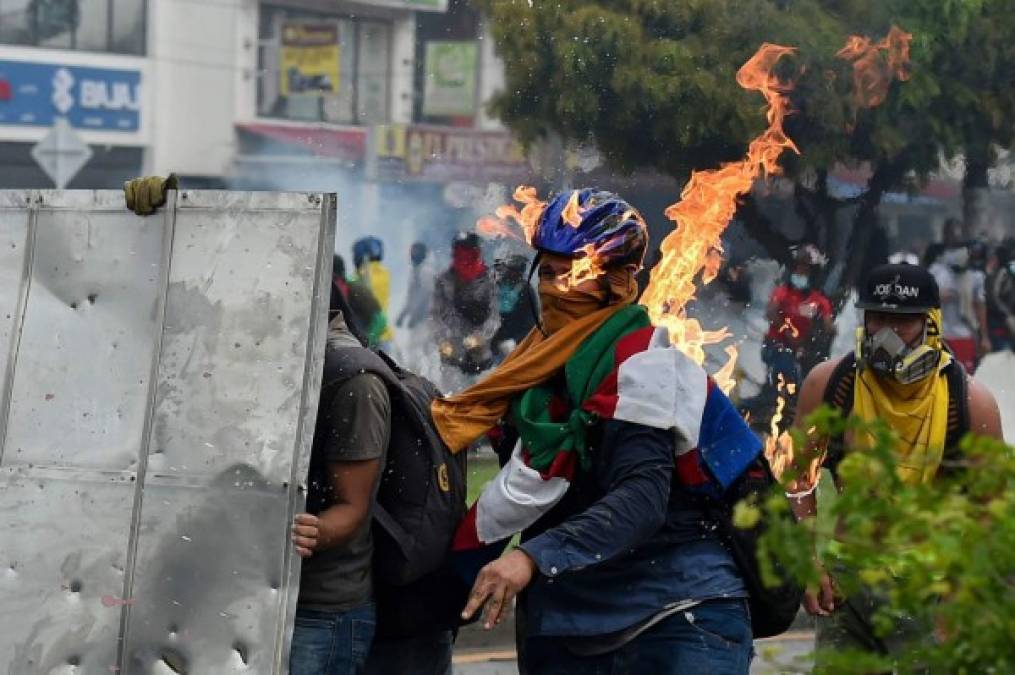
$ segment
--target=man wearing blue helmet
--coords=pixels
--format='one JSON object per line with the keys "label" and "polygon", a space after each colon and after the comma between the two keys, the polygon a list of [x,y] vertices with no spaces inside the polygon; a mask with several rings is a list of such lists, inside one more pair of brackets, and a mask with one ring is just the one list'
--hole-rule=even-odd
{"label": "man wearing blue helmet", "polygon": [[[648,240],[646,223],[633,207],[613,193],[587,189],[564,192],[546,204],[530,236],[538,255],[531,271],[538,272],[538,324],[490,376],[456,396],[435,401],[432,409],[439,434],[455,452],[495,427],[512,449],[500,474],[488,485],[458,531],[453,547],[459,571],[476,581],[462,617],[469,618],[485,607],[485,627],[492,628],[515,597],[526,627],[519,640],[521,667],[528,673],[634,672],[643,673],[748,673],[752,641],[744,582],[700,503],[710,492],[740,474],[761,448],[729,402],[695,363],[670,346],[667,330],[652,327],[646,309],[634,303],[639,292],[634,277],[641,266]],[[487,562],[520,530],[521,545],[492,562]],[[708,463],[739,454],[733,462]]]}

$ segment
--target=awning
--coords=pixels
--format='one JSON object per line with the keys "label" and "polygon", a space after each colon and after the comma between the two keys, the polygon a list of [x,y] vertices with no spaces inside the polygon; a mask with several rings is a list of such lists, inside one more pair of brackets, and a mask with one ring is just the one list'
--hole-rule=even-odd
{"label": "awning", "polygon": [[237,123],[236,127],[238,131],[250,134],[292,150],[293,154],[340,159],[349,162],[358,162],[364,159],[366,149],[367,129],[363,127],[343,127],[302,124],[256,122],[258,123]]}

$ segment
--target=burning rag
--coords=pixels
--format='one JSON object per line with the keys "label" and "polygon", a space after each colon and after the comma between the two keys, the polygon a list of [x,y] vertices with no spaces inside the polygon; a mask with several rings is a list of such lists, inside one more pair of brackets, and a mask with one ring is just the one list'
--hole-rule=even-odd
{"label": "burning rag", "polygon": [[[510,419],[521,436],[511,458],[476,501],[457,533],[453,548],[458,553],[474,551],[503,540],[533,524],[564,496],[577,469],[587,464],[586,429],[597,420],[619,420],[674,431],[677,481],[691,488],[710,493],[722,493],[758,455],[762,446],[721,390],[707,376],[703,369],[670,344],[667,329],[652,327],[642,306],[624,308],[585,341],[563,367],[568,398],[582,403],[572,410],[546,387],[534,387],[512,401]],[[472,560],[459,569],[475,567]]]}
{"label": "burning rag", "polygon": [[[951,361],[951,355],[943,348],[940,332],[942,314],[940,309],[933,309],[928,314],[927,344],[941,353],[937,372],[917,382],[907,385],[888,378],[876,376],[870,369],[863,369],[858,372],[854,395],[854,412],[867,424],[881,419],[898,437],[896,448],[898,463],[896,470],[901,480],[908,484],[925,483],[933,479],[942,460],[947,431],[948,390],[947,379],[941,372]],[[871,447],[874,441],[869,433],[861,432],[856,440],[858,447]]]}

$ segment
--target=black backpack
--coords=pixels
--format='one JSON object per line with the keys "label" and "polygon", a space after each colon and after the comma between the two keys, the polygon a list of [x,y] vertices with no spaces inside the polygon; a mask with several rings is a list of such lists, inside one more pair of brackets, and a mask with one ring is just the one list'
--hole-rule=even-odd
{"label": "black backpack", "polygon": [[[767,530],[765,513],[753,528],[737,528],[733,523],[733,508],[740,500],[753,498],[760,507],[774,489],[781,490],[765,457],[762,453],[730,487],[722,501],[709,500],[707,508],[712,511],[711,518],[717,525],[720,539],[730,552],[742,576],[748,591],[753,637],[757,639],[779,635],[789,628],[797,614],[804,594],[804,586],[796,582],[777,561],[773,561],[776,575],[781,582],[776,586],[768,587],[763,583],[757,550],[758,539]],[[787,509],[784,517],[794,520],[792,513]]]}
{"label": "black backpack", "polygon": [[386,354],[356,347],[330,348],[326,350],[323,385],[332,386],[364,372],[376,375],[386,384],[391,401],[391,429],[386,458],[373,511],[373,573],[378,616],[378,635],[409,636],[457,626],[468,589],[449,569],[449,555],[453,536],[466,511],[466,453],[453,454],[440,437],[432,421],[430,403],[441,393],[430,381],[401,368]]}

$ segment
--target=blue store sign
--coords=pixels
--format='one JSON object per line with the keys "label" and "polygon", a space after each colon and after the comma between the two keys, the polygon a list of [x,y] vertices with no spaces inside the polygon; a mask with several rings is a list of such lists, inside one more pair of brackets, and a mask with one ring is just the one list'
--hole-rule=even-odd
{"label": "blue store sign", "polygon": [[135,131],[139,130],[141,101],[140,96],[141,73],[137,71],[9,61],[0,61],[0,124],[51,126],[56,117],[65,117],[74,128],[116,131]]}

